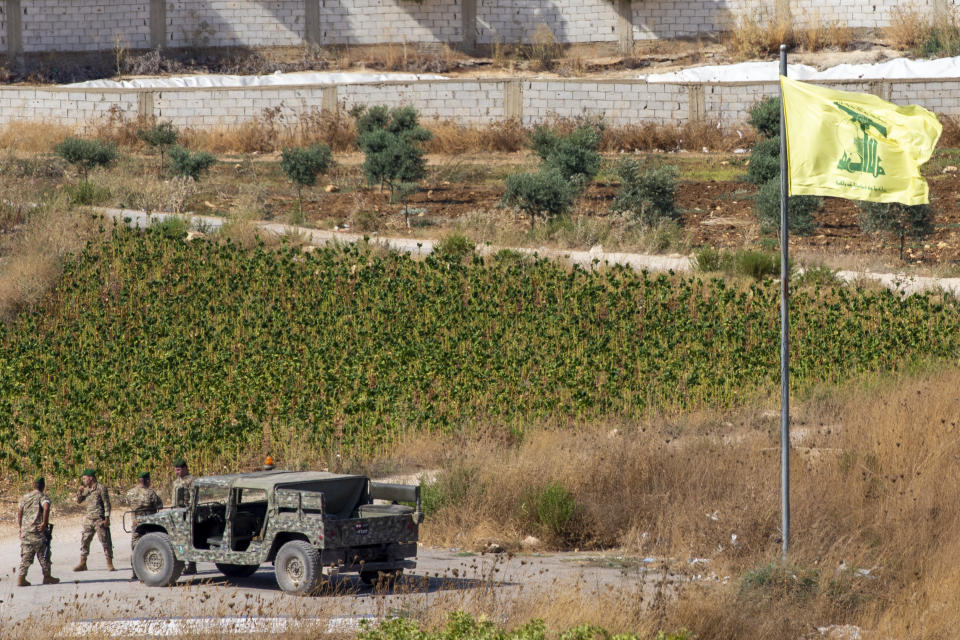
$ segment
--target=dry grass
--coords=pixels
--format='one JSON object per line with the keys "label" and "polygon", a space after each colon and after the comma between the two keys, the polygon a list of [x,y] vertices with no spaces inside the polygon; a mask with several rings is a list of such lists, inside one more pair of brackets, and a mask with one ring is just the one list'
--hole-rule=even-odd
{"label": "dry grass", "polygon": [[727,33],[724,42],[728,50],[736,57],[742,59],[762,58],[779,51],[780,44],[785,44],[789,47],[795,44],[797,37],[792,24],[788,18],[772,15],[767,12],[758,9],[750,13],[745,13],[737,16]]}
{"label": "dry grass", "polygon": [[[218,153],[276,153],[287,147],[322,143],[339,153],[356,151],[355,119],[342,108],[334,111],[312,110],[300,115],[277,108],[267,109],[258,116],[234,126],[220,126],[203,129],[187,128],[181,131],[180,140],[186,147]],[[550,119],[547,124],[567,133],[584,124],[593,124],[602,130],[601,151],[709,150],[722,151],[750,147],[753,139],[752,128],[742,125],[721,126],[717,121],[692,121],[676,124],[607,125],[599,119],[565,118]],[[449,120],[426,120],[423,125],[434,134],[426,148],[429,153],[512,152],[526,149],[532,131],[513,118],[483,125],[465,125]],[[24,152],[50,153],[63,138],[78,132],[70,127],[52,127],[42,122],[0,126],[0,142],[6,141],[9,149]],[[81,134],[113,142],[128,150],[145,153],[146,147],[136,136],[138,130],[155,124],[152,120],[126,118],[118,112],[111,112],[105,117],[80,128]]]}
{"label": "dry grass", "polygon": [[705,148],[711,151],[731,151],[737,148],[750,148],[755,138],[755,133],[750,126],[724,126],[714,121],[704,120],[702,121],[687,121],[680,124],[660,124],[650,123],[639,125],[628,125],[617,127],[606,127],[602,132],[601,151],[668,151],[681,150],[700,151]]}
{"label": "dry grass", "polygon": [[423,122],[424,126],[432,132],[433,137],[427,145],[428,152],[457,154],[477,151],[498,152],[515,152],[525,148],[529,140],[529,130],[525,129],[516,118],[484,125],[467,126],[448,120],[435,120]]}
{"label": "dry grass", "polygon": [[0,127],[0,146],[8,152],[51,152],[65,138],[76,134],[76,127],[42,121],[26,122],[18,121]]}
{"label": "dry grass", "polygon": [[[812,391],[794,410],[793,519],[791,562],[812,577],[809,589],[800,594],[781,593],[771,584],[690,590],[669,609],[668,627],[690,627],[700,639],[796,637],[812,624],[852,623],[878,632],[880,637],[907,637],[954,638],[960,570],[952,560],[960,551],[960,508],[951,489],[960,483],[960,400],[956,393],[960,370],[951,369],[917,377],[864,381],[845,390]],[[514,549],[531,533],[554,545],[621,546],[629,555],[710,559],[710,570],[737,576],[775,560],[779,553],[779,486],[778,415],[757,408],[730,414],[668,416],[642,424],[562,425],[528,429],[519,439],[517,430],[491,429],[471,442],[451,442],[429,448],[419,465],[440,465],[439,484],[460,497],[429,517],[423,536],[432,543],[482,548],[492,539]],[[569,489],[580,509],[564,540],[529,519],[529,496],[553,481]],[[857,574],[856,569],[868,569],[870,578]]]}
{"label": "dry grass", "polygon": [[854,37],[853,29],[836,19],[829,21],[823,20],[818,8],[804,13],[804,27],[795,30],[796,43],[808,51],[818,51],[829,47],[844,50],[849,47]]}
{"label": "dry grass", "polygon": [[889,24],[884,30],[884,38],[893,46],[900,49],[909,49],[919,46],[926,38],[932,27],[927,8],[918,4],[894,7],[891,13],[891,19]]}
{"label": "dry grass", "polygon": [[353,119],[342,109],[327,111],[315,108],[303,114],[288,113],[279,107],[264,110],[262,114],[237,126],[225,126],[206,129],[189,128],[182,132],[183,142],[190,147],[207,150],[216,153],[236,152],[245,153],[266,153],[279,151],[286,147],[305,146],[316,143],[327,144],[334,152],[355,151],[356,132]]}
{"label": "dry grass", "polygon": [[4,243],[3,252],[4,256],[0,264],[0,319],[8,320],[19,311],[38,302],[54,284],[60,275],[63,260],[67,255],[80,251],[94,232],[95,222],[90,214],[69,206],[63,196],[42,203],[35,209],[24,215],[24,223]]}

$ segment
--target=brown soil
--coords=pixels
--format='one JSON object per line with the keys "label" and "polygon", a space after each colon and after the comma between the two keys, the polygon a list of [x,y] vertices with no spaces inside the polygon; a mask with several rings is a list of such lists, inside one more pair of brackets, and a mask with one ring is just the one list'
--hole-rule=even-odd
{"label": "brown soil", "polygon": [[[761,236],[753,210],[753,198],[757,189],[748,182],[687,182],[679,185],[677,201],[681,213],[680,222],[694,247],[705,246],[733,249],[755,246]],[[898,245],[892,238],[871,238],[862,232],[857,223],[858,209],[853,201],[825,197],[823,208],[816,215],[818,227],[815,233],[807,237],[791,236],[791,247],[813,255],[880,258],[893,266],[897,263]],[[401,205],[389,203],[388,191],[367,190],[327,193],[304,205],[307,223],[324,229],[351,223],[353,231],[373,230],[393,232],[406,230]],[[960,197],[960,175],[942,175],[929,181],[936,214],[936,232],[921,242],[908,241],[903,262],[933,266],[960,262],[960,211],[955,204]],[[495,216],[503,190],[502,181],[478,184],[446,183],[433,186],[410,197],[408,206],[429,219],[431,235],[442,235],[451,222],[467,213],[488,212]],[[607,185],[591,185],[577,203],[579,211],[588,215],[606,216],[617,188]],[[295,197],[273,196],[267,206],[277,211],[288,211],[295,206]],[[372,212],[376,220],[376,227],[357,229],[355,221],[359,212]],[[506,223],[525,230],[527,219],[507,216]]]}

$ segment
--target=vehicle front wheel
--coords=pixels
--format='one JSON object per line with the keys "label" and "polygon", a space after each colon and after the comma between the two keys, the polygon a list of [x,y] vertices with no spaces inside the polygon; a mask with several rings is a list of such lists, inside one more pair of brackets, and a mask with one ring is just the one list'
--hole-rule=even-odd
{"label": "vehicle front wheel", "polygon": [[166,533],[154,532],[145,535],[138,541],[134,550],[132,563],[134,571],[141,581],[150,586],[169,586],[175,583],[184,570],[184,562],[177,560],[173,547]]}
{"label": "vehicle front wheel", "polygon": [[283,591],[290,593],[301,595],[309,594],[315,591],[319,583],[322,573],[319,554],[316,548],[303,540],[294,540],[283,545],[278,552],[274,563],[277,583]]}
{"label": "vehicle front wheel", "polygon": [[251,576],[259,569],[259,565],[249,565],[220,563],[215,563],[215,565],[219,571],[227,577],[236,578],[243,578]]}

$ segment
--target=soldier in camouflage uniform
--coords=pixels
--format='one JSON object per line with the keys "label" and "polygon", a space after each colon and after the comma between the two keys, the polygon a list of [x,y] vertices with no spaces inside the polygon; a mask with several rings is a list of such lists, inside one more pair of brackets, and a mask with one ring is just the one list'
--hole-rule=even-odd
{"label": "soldier in camouflage uniform", "polygon": [[18,507],[17,519],[21,544],[21,559],[16,586],[31,586],[25,578],[35,556],[40,564],[43,576],[42,584],[58,584],[59,580],[51,575],[49,514],[51,503],[49,498],[44,492],[46,481],[42,478],[37,478],[33,484],[33,490],[21,497]]}
{"label": "soldier in camouflage uniform", "polygon": [[81,556],[80,563],[74,568],[74,572],[87,571],[86,562],[93,537],[95,533],[102,544],[106,560],[106,566],[109,571],[115,570],[112,560],[113,555],[112,540],[109,526],[110,522],[111,505],[107,488],[96,480],[96,472],[92,469],[87,469],[83,471],[82,482],[85,486],[78,490],[76,497],[78,503],[86,503],[86,507],[81,540]]}
{"label": "soldier in camouflage uniform", "polygon": [[[126,501],[133,512],[133,532],[131,538],[131,551],[135,548],[140,535],[136,528],[138,516],[146,515],[155,513],[162,508],[162,501],[158,494],[150,487],[151,480],[149,472],[141,472],[138,477],[138,485],[130,489],[126,494]],[[137,580],[135,571],[131,579]]]}
{"label": "soldier in camouflage uniform", "polygon": [[[183,488],[189,491],[192,487],[194,482],[194,478],[190,473],[186,461],[182,458],[175,458],[172,463],[175,475],[172,485],[171,494],[171,502],[173,506],[178,506],[177,501],[177,493],[179,488]],[[196,562],[187,562],[184,570],[183,575],[196,575]]]}

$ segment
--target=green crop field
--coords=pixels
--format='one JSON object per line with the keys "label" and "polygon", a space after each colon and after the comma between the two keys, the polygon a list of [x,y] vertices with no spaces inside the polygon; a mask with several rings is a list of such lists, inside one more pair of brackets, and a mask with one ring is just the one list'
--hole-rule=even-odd
{"label": "green crop field", "polygon": [[[124,479],[143,464],[164,464],[176,453],[189,452],[206,471],[248,459],[282,442],[300,451],[370,453],[413,431],[445,432],[484,423],[519,430],[530,420],[563,416],[576,418],[637,417],[652,409],[697,406],[734,406],[755,394],[774,391],[779,383],[779,285],[770,281],[746,285],[612,269],[592,272],[513,257],[465,264],[387,254],[355,246],[302,252],[293,248],[246,250],[231,244],[170,239],[154,229],[145,233],[108,228],[65,268],[61,280],[42,305],[0,328],[0,466],[20,475],[38,471],[68,476],[92,463]],[[797,388],[956,354],[960,335],[956,300],[836,287],[799,289],[793,296],[793,376]]]}

